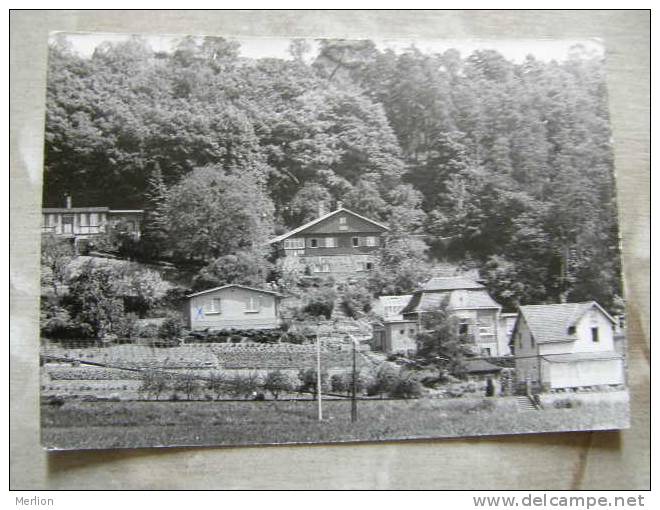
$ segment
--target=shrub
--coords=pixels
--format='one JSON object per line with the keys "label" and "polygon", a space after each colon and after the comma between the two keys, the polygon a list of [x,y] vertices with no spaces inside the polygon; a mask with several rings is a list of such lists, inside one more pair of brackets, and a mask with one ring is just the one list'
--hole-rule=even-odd
{"label": "shrub", "polygon": [[332,391],[337,393],[341,393],[348,392],[349,388],[346,379],[343,374],[336,374],[331,377],[330,383]]}
{"label": "shrub", "polygon": [[238,374],[234,375],[230,381],[231,390],[234,396],[238,397],[249,398],[259,387],[257,373],[251,373],[246,375]]}
{"label": "shrub", "polygon": [[388,394],[393,391],[397,383],[399,376],[399,370],[387,363],[380,367],[373,382],[367,389],[368,395],[379,395]]}
{"label": "shrub", "polygon": [[161,373],[149,371],[142,372],[142,382],[138,392],[148,397],[153,397],[156,399],[169,388],[170,382],[168,377]]}
{"label": "shrub", "polygon": [[422,393],[422,386],[420,382],[410,374],[405,374],[398,377],[394,386],[390,392],[390,396],[394,397],[407,399],[412,398],[419,398]]}
{"label": "shrub", "polygon": [[311,290],[308,295],[307,304],[300,310],[305,314],[315,317],[325,317],[327,320],[331,318],[334,306],[334,302],[336,298],[336,293],[332,287],[324,287]]}
{"label": "shrub", "polygon": [[183,331],[183,324],[180,318],[174,316],[170,316],[159,326],[158,331],[158,337],[162,339],[168,339],[177,338],[181,336]]}
{"label": "shrub", "polygon": [[[301,391],[305,391],[313,393],[316,397],[318,384],[317,377],[317,372],[316,368],[309,368],[307,369],[301,369],[298,375],[301,382]],[[322,369],[321,374],[321,392],[327,391],[330,387],[328,373]]]}
{"label": "shrub", "polygon": [[215,396],[216,400],[220,399],[221,395],[229,391],[229,384],[225,377],[220,372],[213,372],[206,382],[206,388],[211,391],[212,391]]}
{"label": "shrub", "polygon": [[190,400],[201,391],[202,387],[200,382],[196,376],[189,372],[177,378],[174,382],[174,388],[175,390],[184,394],[188,400]]}
{"label": "shrub", "polygon": [[268,373],[264,382],[264,389],[270,392],[277,401],[280,393],[293,390],[294,388],[294,384],[289,376],[280,370],[276,370]]}
{"label": "shrub", "polygon": [[349,317],[356,318],[362,314],[367,313],[371,310],[372,297],[370,292],[364,284],[360,283],[358,284],[350,285],[346,285],[341,297],[341,304],[344,311]]}

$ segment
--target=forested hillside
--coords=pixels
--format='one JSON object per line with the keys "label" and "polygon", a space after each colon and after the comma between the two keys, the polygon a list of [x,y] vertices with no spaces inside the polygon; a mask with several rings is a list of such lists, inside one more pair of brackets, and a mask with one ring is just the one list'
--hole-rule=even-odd
{"label": "forested hillside", "polygon": [[265,239],[314,217],[322,201],[328,210],[341,200],[345,207],[391,225],[390,251],[383,255],[392,272],[407,273],[388,289],[409,292],[419,274],[408,275],[414,265],[444,260],[479,269],[494,295],[507,309],[519,304],[595,299],[614,312],[620,305],[620,268],[612,156],[603,61],[577,49],[563,62],[544,62],[530,57],[516,64],[495,51],[480,51],[464,56],[453,50],[431,55],[412,48],[403,52],[382,51],[369,41],[322,41],[319,54],[310,60],[310,48],[301,40],[291,44],[291,59],[247,59],[239,56],[239,44],[217,38],[183,39],[172,52],[155,52],[141,39],[99,46],[91,58],[80,57],[62,37],[51,45],[47,100],[44,206],[61,206],[65,191],[71,193],[75,205],[145,208],[148,220],[143,242],[167,248],[176,256],[212,265],[225,256],[255,262]]}

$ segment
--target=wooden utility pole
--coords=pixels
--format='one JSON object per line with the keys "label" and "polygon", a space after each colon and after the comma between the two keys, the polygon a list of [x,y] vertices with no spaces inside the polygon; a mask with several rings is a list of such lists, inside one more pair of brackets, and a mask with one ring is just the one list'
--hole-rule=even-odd
{"label": "wooden utility pole", "polygon": [[320,329],[320,325],[317,329],[317,389],[318,411],[318,420],[321,421],[323,420],[322,407],[322,389],[321,366],[321,346]]}

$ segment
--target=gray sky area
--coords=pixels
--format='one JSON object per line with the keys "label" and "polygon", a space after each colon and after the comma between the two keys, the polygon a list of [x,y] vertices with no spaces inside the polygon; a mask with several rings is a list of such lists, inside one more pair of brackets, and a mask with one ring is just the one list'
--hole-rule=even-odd
{"label": "gray sky area", "polygon": [[[389,48],[397,52],[413,45],[424,53],[440,53],[451,48],[457,49],[464,56],[478,49],[495,49],[512,61],[520,62],[529,54],[540,60],[565,60],[572,45],[582,44],[588,52],[600,56],[604,52],[602,43],[597,39],[575,40],[490,40],[468,39],[461,40],[445,39],[432,40],[407,38],[409,39],[373,39],[379,49]],[[258,58],[269,57],[286,59],[291,57],[287,51],[291,38],[266,38],[226,37],[227,39],[236,40],[241,44],[241,56],[249,58]],[[89,56],[99,44],[105,41],[117,42],[128,39],[132,34],[90,33],[71,33],[65,35],[79,54]],[[168,51],[183,35],[153,35],[141,34],[155,51]],[[309,57],[315,56],[317,43],[310,39],[313,50]]]}

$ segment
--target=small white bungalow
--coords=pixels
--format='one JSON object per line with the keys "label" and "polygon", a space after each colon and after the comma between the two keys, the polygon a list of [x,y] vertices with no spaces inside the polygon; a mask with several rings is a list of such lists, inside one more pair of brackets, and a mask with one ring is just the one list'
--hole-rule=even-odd
{"label": "small white bungalow", "polygon": [[625,380],[622,354],[616,351],[614,340],[615,320],[595,301],[581,303],[575,303],[522,306],[513,330],[510,345],[515,356],[516,374],[518,381],[547,390],[551,389],[624,384]]}
{"label": "small white bungalow", "polygon": [[254,288],[237,284],[229,284],[223,286],[202,291],[188,295],[184,308],[184,313],[188,328],[192,330],[259,329],[272,329],[280,326],[280,301],[284,296],[274,291]]}

